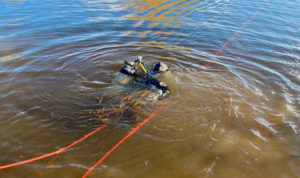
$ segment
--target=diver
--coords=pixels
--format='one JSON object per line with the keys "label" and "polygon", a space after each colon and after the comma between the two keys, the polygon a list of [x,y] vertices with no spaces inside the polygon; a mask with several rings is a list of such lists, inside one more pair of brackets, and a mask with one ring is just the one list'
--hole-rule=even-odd
{"label": "diver", "polygon": [[[142,57],[140,56],[132,61],[130,61],[124,60],[125,66],[121,67],[120,73],[124,74],[132,79],[136,82],[143,84],[146,86],[157,89],[159,93],[159,99],[161,99],[165,97],[169,92],[167,85],[156,78],[153,76],[155,76],[160,73],[164,73],[168,71],[170,71],[169,70],[168,66],[164,63],[163,62],[159,62],[155,64],[151,71],[148,71],[146,67],[142,61]],[[129,82],[125,81],[129,79],[124,78],[125,82],[123,80],[122,84],[124,84]]]}
{"label": "diver", "polygon": [[166,97],[172,91],[171,89],[172,83],[169,83],[169,87],[164,83],[159,80],[160,77],[163,81],[165,78],[167,83],[170,76],[170,71],[168,67],[165,63],[161,62],[156,63],[151,70],[148,70],[142,61],[142,57],[139,57],[129,61],[125,60],[124,62],[125,64],[116,75],[116,76],[112,78],[112,83],[117,82],[117,85],[111,85],[106,93],[98,99],[98,107],[95,111],[89,112],[95,116],[96,116],[106,123],[131,123],[136,121],[136,112],[137,110],[158,100]]}

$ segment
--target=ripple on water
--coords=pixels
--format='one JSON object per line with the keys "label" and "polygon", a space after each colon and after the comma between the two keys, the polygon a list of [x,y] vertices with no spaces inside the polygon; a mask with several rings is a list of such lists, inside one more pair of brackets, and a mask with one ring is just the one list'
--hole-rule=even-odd
{"label": "ripple on water", "polygon": [[[299,148],[299,94],[300,90],[298,16],[299,3],[293,1],[279,2],[270,2],[212,62],[215,54],[224,43],[264,2],[258,1],[245,2],[237,1],[203,1],[189,0],[137,1],[133,0],[111,1],[87,0],[69,2],[53,0],[50,7],[37,1],[12,2],[8,1],[0,2],[0,86],[0,115],[1,139],[0,143],[1,163],[9,163],[40,155],[63,147],[103,124],[100,118],[89,113],[99,109],[99,97],[107,95],[116,100],[121,94],[123,88],[113,83],[112,79],[123,64],[123,59],[130,59],[141,55],[146,65],[150,65],[157,61],[163,61],[169,65],[172,73],[169,83],[172,93],[167,99],[168,105],[158,116],[146,125],[111,155],[91,176],[112,177],[196,177],[251,177],[254,171],[256,177],[296,177],[299,173],[299,160],[297,156]],[[55,158],[37,162],[0,172],[0,176],[76,177],[81,176],[88,167],[129,132],[134,125],[148,116],[155,109],[156,103],[149,105],[144,105],[135,110],[136,123],[119,122],[114,124]],[[19,24],[14,27],[8,24]]]}

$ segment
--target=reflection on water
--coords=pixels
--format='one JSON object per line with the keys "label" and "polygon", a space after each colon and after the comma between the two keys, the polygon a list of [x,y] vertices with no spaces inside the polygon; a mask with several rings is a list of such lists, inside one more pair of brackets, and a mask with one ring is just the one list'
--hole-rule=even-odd
{"label": "reflection on water", "polygon": [[208,12],[212,14],[218,14],[222,13],[223,9],[219,9],[216,7],[221,6],[226,7],[226,1],[211,1],[207,0],[202,1],[194,0],[189,1],[181,0],[173,1],[175,0],[159,1],[144,1],[126,0],[123,6],[127,8],[130,13],[129,15],[126,15],[126,19],[138,22],[135,27],[148,26],[152,31],[137,32],[139,36],[143,37],[154,38],[158,42],[172,36],[172,38],[179,38],[175,42],[177,46],[187,45],[188,39],[181,40],[179,39],[186,35],[186,34],[176,30],[180,26],[189,22],[190,24],[195,23],[195,26],[189,26],[190,30],[189,37],[197,33],[201,30],[199,26],[212,26],[215,21],[215,17],[205,18],[200,18],[196,14],[197,18],[194,18],[195,22],[191,22],[191,17],[193,13],[198,14],[202,12]]}
{"label": "reflection on water", "polygon": [[4,62],[10,59],[18,58],[20,55],[18,54],[16,54],[14,55],[2,57],[2,62]]}
{"label": "reflection on water", "polygon": [[[113,0],[77,0],[71,1],[54,0],[50,1],[26,1],[22,2],[0,1],[0,126],[1,130],[0,151],[0,164],[2,165],[23,160],[56,150],[69,144],[103,124],[106,118],[115,119],[115,122],[91,137],[65,152],[55,157],[0,171],[0,177],[79,177],[138,123],[149,116],[154,110],[157,102],[145,103],[136,108],[126,104],[127,116],[121,116],[119,110],[122,106],[122,97],[144,95],[131,89],[128,94],[113,81],[123,62],[141,55],[145,64],[149,66],[158,61],[167,63],[173,75],[166,80],[173,92],[167,98],[167,105],[163,111],[117,149],[98,167],[92,172],[90,177],[275,177],[297,177],[300,173],[299,151],[300,147],[300,109],[299,30],[300,4],[296,1],[282,1],[276,0],[268,4],[222,52],[214,61],[209,61],[222,46],[253,14],[266,1],[190,0]],[[116,113],[110,113],[110,109],[115,109]],[[209,67],[202,67],[209,62]]]}
{"label": "reflection on water", "polygon": [[7,21],[20,21],[22,19],[16,18],[14,19],[10,19]]}
{"label": "reflection on water", "polygon": [[182,24],[185,18],[192,13],[188,11],[191,11],[206,4],[208,2],[206,1],[202,2],[197,0],[194,0],[186,2],[185,0],[179,0],[175,1],[171,0],[166,0],[162,1],[158,0],[153,1],[148,0],[144,1],[128,1],[127,5],[136,12],[143,15],[134,14],[133,16],[129,16],[128,19],[133,20],[145,20],[154,22],[149,25],[152,26],[160,25],[158,24],[163,22],[164,26],[174,25],[177,28]]}
{"label": "reflection on water", "polygon": [[[136,46],[145,47],[160,48],[166,50],[170,50],[183,49],[187,49],[189,48],[173,45],[167,45],[166,43],[162,42],[149,41],[147,42],[140,42],[132,43],[132,45]],[[167,56],[166,58],[168,58]]]}

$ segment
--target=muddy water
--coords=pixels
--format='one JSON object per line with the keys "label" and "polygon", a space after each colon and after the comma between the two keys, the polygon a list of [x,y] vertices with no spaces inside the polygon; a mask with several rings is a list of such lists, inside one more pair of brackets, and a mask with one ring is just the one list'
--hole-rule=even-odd
{"label": "muddy water", "polygon": [[[168,64],[172,72],[171,78],[167,79],[171,86],[173,93],[167,97],[167,105],[163,111],[122,145],[89,175],[92,177],[265,177],[300,177],[300,121],[300,50],[299,1],[262,1],[224,0],[198,1],[169,0],[157,1],[120,0],[110,1],[84,0],[66,1],[61,0],[41,1],[34,0],[14,1],[2,0],[0,4],[0,148],[0,161],[2,165],[27,159],[56,150],[69,144],[103,124],[100,118],[89,113],[99,109],[98,99],[109,93],[115,99],[120,88],[112,81],[121,66],[124,59],[130,59],[139,55],[143,56],[146,65],[160,60]],[[111,124],[105,129],[60,155],[24,165],[0,171],[0,177],[79,177],[137,124],[153,112],[160,102],[156,102],[133,109],[135,121],[131,122],[119,122]],[[215,59],[215,54],[230,37],[264,4],[266,4],[233,41],[228,44]]]}

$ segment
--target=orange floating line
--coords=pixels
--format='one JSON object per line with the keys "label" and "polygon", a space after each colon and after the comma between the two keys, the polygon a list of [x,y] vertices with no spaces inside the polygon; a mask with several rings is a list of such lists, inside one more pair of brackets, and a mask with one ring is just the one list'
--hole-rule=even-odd
{"label": "orange floating line", "polygon": [[256,10],[252,16],[244,23],[240,26],[238,30],[229,38],[215,54],[213,58],[203,66],[208,66],[212,63],[211,62],[216,60],[217,56],[218,56],[222,53],[223,49],[225,49],[229,44],[231,42],[239,35],[242,30],[246,28],[246,27],[257,15],[269,2],[270,1],[266,1],[260,8]]}
{"label": "orange floating line", "polygon": [[69,148],[74,146],[80,142],[86,139],[92,135],[98,132],[104,128],[106,127],[106,125],[102,125],[104,126],[99,127],[93,131],[87,134],[78,140],[77,140],[71,144],[70,144],[67,146],[58,150],[39,156],[29,159],[26,160],[13,163],[1,166],[0,165],[0,170],[2,169],[6,169],[8,168],[17,166],[25,164],[39,160],[45,158],[62,153],[63,152]]}
{"label": "orange floating line", "polygon": [[151,114],[148,118],[144,119],[139,125],[134,128],[124,137],[115,145],[98,161],[91,167],[89,169],[82,177],[82,178],[86,178],[90,172],[92,172],[94,168],[98,166],[100,164],[116,149],[132,135],[135,133],[142,127],[157,115],[160,113],[165,106],[166,105],[166,101],[162,101],[161,105],[152,113]]}

